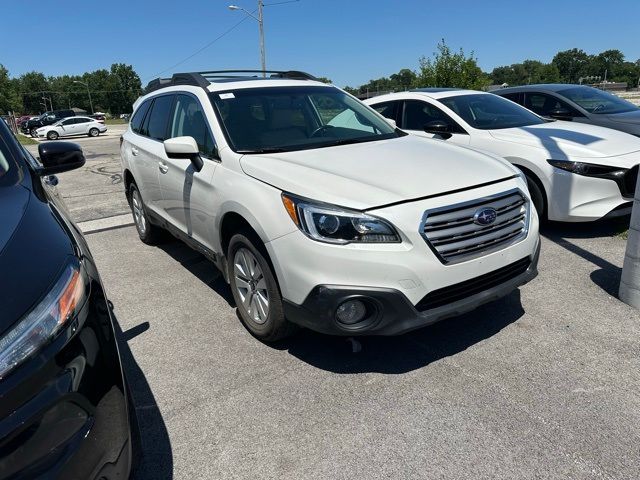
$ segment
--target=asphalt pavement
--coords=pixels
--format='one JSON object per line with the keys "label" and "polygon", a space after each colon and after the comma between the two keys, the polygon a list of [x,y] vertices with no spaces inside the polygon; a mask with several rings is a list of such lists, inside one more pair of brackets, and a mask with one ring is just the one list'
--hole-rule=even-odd
{"label": "asphalt pavement", "polygon": [[[640,315],[615,298],[625,246],[618,224],[551,226],[544,231],[538,278],[508,296],[473,312],[403,336],[359,339],[361,351],[355,354],[350,340],[304,331],[278,346],[267,346],[254,339],[239,323],[229,289],[211,262],[173,239],[153,248],[140,242],[134,227],[118,223],[86,234],[122,331],[124,367],[133,389],[145,455],[137,479],[277,479],[407,479],[638,479],[640,467]],[[117,138],[81,140],[89,158],[85,169],[60,175],[60,187],[78,221],[86,222],[127,212],[117,167]],[[96,174],[101,166],[108,175]]]}

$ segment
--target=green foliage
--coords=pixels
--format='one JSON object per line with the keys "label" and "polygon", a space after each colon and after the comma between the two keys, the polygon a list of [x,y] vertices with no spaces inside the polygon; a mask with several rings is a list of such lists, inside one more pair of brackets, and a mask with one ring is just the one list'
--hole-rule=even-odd
{"label": "green foliage", "polygon": [[437,46],[438,51],[434,53],[433,59],[424,57],[420,57],[419,64],[418,84],[421,86],[432,87],[450,87],[470,89],[482,89],[486,84],[486,78],[478,64],[473,52],[467,56],[461,47],[456,53],[450,49],[443,39]]}
{"label": "green foliage", "polygon": [[552,64],[545,64],[539,61],[533,60],[525,60],[524,62],[495,68],[490,75],[492,83],[500,85],[504,83],[511,85],[516,85],[542,83],[555,83],[560,81],[560,75],[556,66]]}
{"label": "green foliage", "polygon": [[0,66],[0,114],[6,114],[9,112],[13,112],[20,108],[21,106],[18,95],[17,94],[15,82],[10,79],[8,71],[1,63]]}
{"label": "green foliage", "polygon": [[[50,109],[52,103],[54,109],[62,109],[76,107],[91,112],[91,105],[86,86],[80,82],[88,84],[94,111],[105,111],[115,115],[123,113],[131,113],[133,103],[141,93],[141,82],[139,77],[132,66],[120,63],[114,63],[109,70],[101,69],[78,76],[65,75],[47,78],[40,72],[30,72],[12,80],[17,98],[14,110],[23,114],[31,114],[40,113]],[[4,92],[2,85],[2,71],[0,68],[0,92]],[[3,108],[2,99],[2,94],[0,94],[0,112]],[[43,96],[48,99],[43,100]]]}
{"label": "green foliage", "polygon": [[332,82],[331,79],[330,79],[326,77],[317,77],[317,80],[324,83],[329,84],[333,83]]}
{"label": "green foliage", "polygon": [[383,92],[398,91],[402,91],[407,90],[416,86],[417,79],[417,75],[413,70],[407,69],[401,69],[398,73],[394,74],[389,77],[382,77],[377,79],[371,80],[367,83],[356,88],[345,87],[346,91],[354,95],[363,95]]}

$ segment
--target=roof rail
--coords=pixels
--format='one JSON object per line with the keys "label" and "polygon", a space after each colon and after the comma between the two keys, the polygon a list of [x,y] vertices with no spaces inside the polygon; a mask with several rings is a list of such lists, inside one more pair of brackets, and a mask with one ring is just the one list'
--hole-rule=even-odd
{"label": "roof rail", "polygon": [[[149,82],[145,90],[145,95],[161,88],[178,85],[190,85],[205,88],[214,82],[222,80],[242,79],[246,80],[253,79],[261,79],[262,70],[220,70],[216,71],[195,72],[187,73],[176,73],[170,78],[158,78]],[[306,80],[317,80],[317,78],[305,72],[292,70],[288,71],[280,71],[268,70],[263,72],[269,76],[266,78],[276,78]]]}

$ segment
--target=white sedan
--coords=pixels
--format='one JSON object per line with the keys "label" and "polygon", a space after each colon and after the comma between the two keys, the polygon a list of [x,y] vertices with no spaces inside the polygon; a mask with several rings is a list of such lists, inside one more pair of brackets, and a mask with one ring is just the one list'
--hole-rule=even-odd
{"label": "white sedan", "polygon": [[63,119],[51,125],[40,128],[36,130],[36,136],[40,138],[46,138],[49,140],[55,140],[61,137],[80,135],[87,135],[91,137],[95,137],[107,131],[107,127],[102,123],[93,118],[80,116],[75,116]]}
{"label": "white sedan", "polygon": [[640,161],[640,138],[607,128],[566,121],[553,121],[543,118],[513,102],[489,93],[451,89],[421,89],[413,91],[384,95],[364,101],[384,116],[395,121],[400,129],[419,136],[439,139],[492,153],[508,160],[523,171],[526,176],[532,200],[541,218],[558,221],[576,222],[591,221],[607,216],[620,216],[630,214]]}

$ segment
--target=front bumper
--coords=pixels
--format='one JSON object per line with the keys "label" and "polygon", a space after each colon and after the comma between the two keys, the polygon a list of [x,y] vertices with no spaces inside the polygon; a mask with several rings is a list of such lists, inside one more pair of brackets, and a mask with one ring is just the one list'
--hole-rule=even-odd
{"label": "front bumper", "polygon": [[[471,311],[481,305],[498,299],[507,295],[518,287],[527,283],[536,277],[540,248],[539,242],[534,254],[499,270],[468,281],[439,290],[428,295],[415,306],[400,291],[387,288],[355,288],[346,286],[330,285],[316,286],[301,305],[284,301],[284,314],[289,321],[322,333],[337,335],[396,335],[430,325],[439,321]],[[367,304],[368,315],[364,320],[354,325],[346,325],[337,321],[335,316],[338,306],[345,301],[355,299],[363,301]],[[446,302],[449,297],[452,301]]]}

